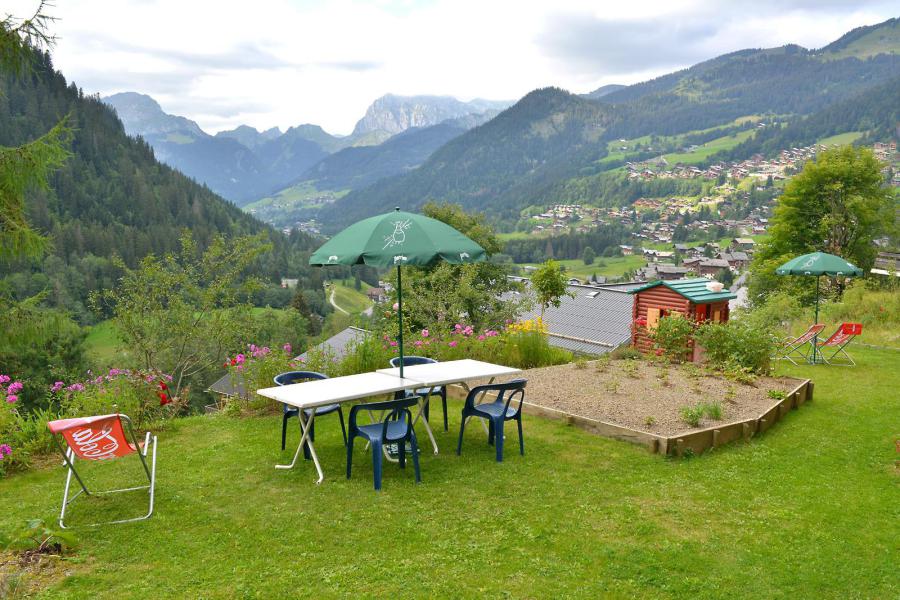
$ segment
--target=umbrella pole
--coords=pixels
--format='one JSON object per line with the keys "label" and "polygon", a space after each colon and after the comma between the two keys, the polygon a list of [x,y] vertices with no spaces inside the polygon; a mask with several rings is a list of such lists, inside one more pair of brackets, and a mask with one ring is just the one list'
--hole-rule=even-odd
{"label": "umbrella pole", "polygon": [[[815,315],[814,324],[818,324],[819,314],[819,290],[820,276],[817,275],[816,282],[816,292]],[[817,334],[814,334],[813,341],[813,356],[812,363],[815,364],[817,363]]]}
{"label": "umbrella pole", "polygon": [[400,265],[397,265],[397,272],[398,294],[398,309],[399,331],[398,339],[400,364],[399,370],[400,378],[403,378],[404,372],[404,357],[403,334],[402,303],[402,273]]}

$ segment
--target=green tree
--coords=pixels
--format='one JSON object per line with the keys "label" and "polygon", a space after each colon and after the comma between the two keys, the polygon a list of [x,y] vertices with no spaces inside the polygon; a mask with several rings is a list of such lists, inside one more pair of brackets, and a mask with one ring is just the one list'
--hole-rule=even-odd
{"label": "green tree", "polygon": [[588,265],[592,265],[596,258],[596,254],[594,250],[589,246],[584,248],[582,255],[583,264]]}
{"label": "green tree", "polygon": [[541,309],[541,318],[543,319],[545,309],[551,306],[559,307],[564,296],[575,297],[567,290],[567,281],[563,271],[558,263],[550,259],[535,271],[530,279],[531,285]]}
{"label": "green tree", "polygon": [[260,286],[256,280],[242,275],[251,263],[270,248],[261,235],[227,239],[216,236],[204,253],[200,252],[191,235],[186,231],[181,238],[181,252],[160,258],[148,254],[134,270],[120,263],[125,274],[116,288],[95,293],[92,298],[94,305],[111,305],[115,325],[123,343],[139,359],[141,368],[161,370],[173,376],[173,392],[177,395],[219,365],[228,352],[237,351],[254,336],[250,304],[242,300]]}
{"label": "green tree", "polygon": [[882,166],[869,148],[848,146],[820,152],[815,161],[807,162],[802,171],[787,183],[772,217],[769,238],[756,253],[751,268],[751,299],[758,301],[774,290],[789,286],[809,287],[809,282],[790,281],[797,278],[778,277],[773,273],[777,267],[793,257],[812,252],[821,251],[841,256],[868,272],[874,261],[876,249],[872,241],[895,228],[893,200],[880,172]]}
{"label": "green tree", "polygon": [[[33,229],[27,220],[26,209],[26,193],[36,188],[46,188],[50,174],[64,163],[70,154],[67,149],[72,139],[72,131],[65,118],[48,132],[32,142],[16,147],[0,147],[0,260],[7,260],[23,257],[37,257],[44,253],[49,243],[48,239]],[[0,23],[0,72],[5,71],[21,77],[31,71],[34,49],[49,45],[54,41],[46,29],[51,19],[44,11],[46,5],[42,1],[32,16],[19,21],[9,14]]]}

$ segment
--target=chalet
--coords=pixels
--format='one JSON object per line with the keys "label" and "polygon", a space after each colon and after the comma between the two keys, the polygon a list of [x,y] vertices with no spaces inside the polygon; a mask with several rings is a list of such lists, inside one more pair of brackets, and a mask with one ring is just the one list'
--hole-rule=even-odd
{"label": "chalet", "polygon": [[685,277],[689,273],[690,269],[688,267],[672,265],[661,264],[656,266],[656,270],[657,276],[660,280],[669,281],[681,279]]}
{"label": "chalet", "polygon": [[381,287],[372,287],[367,290],[366,294],[368,298],[374,302],[379,303],[387,301],[387,293],[385,289]]}
{"label": "chalet", "polygon": [[634,251],[633,247],[628,245],[619,245],[619,247],[621,251],[623,256],[629,256],[633,255]]}
{"label": "chalet", "polygon": [[725,260],[733,271],[739,271],[745,269],[748,265],[750,261],[750,257],[745,252],[739,251],[729,253],[727,252],[720,252],[715,258]]}
{"label": "chalet", "polygon": [[752,251],[755,246],[755,241],[750,238],[733,238],[731,245],[733,249],[744,251]]}
{"label": "chalet", "polygon": [[730,269],[730,265],[726,260],[718,259],[703,259],[698,263],[697,268],[698,273],[703,276],[716,277],[721,275],[723,271]]}
{"label": "chalet", "polygon": [[297,287],[299,279],[294,278],[281,278],[281,288],[290,289],[294,289]]}
{"label": "chalet", "polygon": [[[712,282],[704,278],[694,278],[669,282],[663,281],[655,281],[633,289],[629,292],[635,297],[632,312],[633,321],[635,325],[632,329],[632,344],[638,349],[644,352],[651,350],[652,344],[648,334],[657,327],[660,319],[667,316],[677,315],[698,322],[710,321],[717,322],[727,322],[729,315],[728,301],[737,297],[716,282]],[[693,359],[697,361],[698,351],[694,348]]]}

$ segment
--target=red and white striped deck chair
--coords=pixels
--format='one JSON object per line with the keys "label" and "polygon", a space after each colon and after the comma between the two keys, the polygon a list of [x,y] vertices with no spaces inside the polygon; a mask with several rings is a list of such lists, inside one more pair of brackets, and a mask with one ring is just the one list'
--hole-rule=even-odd
{"label": "red and white striped deck chair", "polygon": [[825,324],[814,324],[807,329],[803,334],[797,337],[788,337],[781,341],[776,349],[774,360],[786,359],[796,365],[798,364],[793,357],[801,358],[803,362],[809,362],[814,339],[824,328]]}
{"label": "red and white striped deck chair", "polygon": [[[153,514],[155,483],[157,438],[148,431],[143,443],[139,443],[135,437],[130,418],[125,415],[114,414],[92,417],[63,419],[48,422],[48,426],[58,447],[64,456],[67,475],[62,507],[59,520],[60,527],[65,529],[64,520],[67,506],[83,492],[88,496],[124,492],[145,489],[149,489],[149,510],[145,516],[93,524],[90,525],[121,523],[143,520],[149,518]],[[103,491],[89,491],[82,478],[75,469],[75,458],[90,461],[105,461],[130,455],[137,454],[148,479],[148,485]],[[69,498],[71,480],[73,475],[81,486],[81,490]],[[147,463],[146,459],[151,440],[153,448],[151,467]],[[60,436],[66,443],[66,449],[59,441]]]}
{"label": "red and white striped deck chair", "polygon": [[[817,344],[817,350],[820,355],[823,362],[829,365],[840,366],[855,366],[855,363],[845,349],[857,336],[861,335],[862,329],[862,323],[849,323],[845,322],[840,325],[833,335],[824,341]],[[825,349],[834,351],[827,357]]]}

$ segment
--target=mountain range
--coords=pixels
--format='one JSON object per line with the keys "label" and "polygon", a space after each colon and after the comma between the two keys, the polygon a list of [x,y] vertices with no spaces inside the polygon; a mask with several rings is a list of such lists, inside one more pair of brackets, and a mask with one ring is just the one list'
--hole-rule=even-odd
{"label": "mountain range", "polygon": [[[282,133],[277,127],[261,132],[247,125],[209,135],[195,122],[184,117],[166,113],[152,97],[134,92],[123,92],[106,97],[102,100],[115,109],[128,134],[143,137],[151,146],[159,159],[209,187],[213,191],[240,206],[294,185],[308,169],[323,159],[344,149],[379,145],[393,136],[410,129],[423,129],[451,120],[488,113],[493,114],[511,104],[478,99],[465,103],[451,97],[386,95],[373,102],[349,136],[333,136],[314,124],[297,125]],[[391,160],[381,161],[379,173],[395,174],[420,163],[423,157],[411,165],[408,158],[401,159],[396,169],[384,171],[384,165]],[[372,179],[363,175],[361,182]],[[458,126],[452,125],[444,131],[452,130]],[[439,133],[432,139],[442,139]]]}

